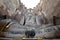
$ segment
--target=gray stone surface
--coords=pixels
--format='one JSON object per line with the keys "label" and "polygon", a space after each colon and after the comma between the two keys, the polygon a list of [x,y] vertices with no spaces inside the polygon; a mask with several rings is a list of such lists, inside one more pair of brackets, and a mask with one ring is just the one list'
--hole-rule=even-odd
{"label": "gray stone surface", "polygon": [[37,25],[41,25],[42,23],[42,21],[41,16],[37,15],[36,17],[36,21]]}
{"label": "gray stone surface", "polygon": [[[59,32],[60,28],[60,25],[53,26],[48,24],[47,25],[37,26],[30,26],[24,25],[26,26],[21,25],[15,21],[10,21],[10,23],[13,23],[11,24],[10,24],[9,29],[8,27],[7,31],[4,32],[4,36],[7,37],[23,37],[25,32],[25,30],[35,28],[36,33],[35,37],[50,38],[53,38],[57,36],[58,38],[60,31]],[[4,20],[2,21],[9,22],[9,20],[7,19],[8,20]],[[56,35],[56,33],[57,33],[57,34]]]}
{"label": "gray stone surface", "polygon": [[29,13],[25,16],[27,16],[26,20],[26,24],[24,25],[34,25],[35,23],[35,16],[31,13]]}
{"label": "gray stone surface", "polygon": [[[59,30],[58,27],[59,26],[51,26],[49,27],[43,28],[39,30],[37,31],[39,32],[37,32],[35,37],[39,37],[48,38],[55,38],[56,36],[56,32]],[[60,33],[57,33],[57,35],[58,34]],[[60,35],[58,35],[58,36],[59,36]]]}
{"label": "gray stone surface", "polygon": [[23,15],[21,17],[20,24],[23,25],[24,23],[24,21],[25,19]]}

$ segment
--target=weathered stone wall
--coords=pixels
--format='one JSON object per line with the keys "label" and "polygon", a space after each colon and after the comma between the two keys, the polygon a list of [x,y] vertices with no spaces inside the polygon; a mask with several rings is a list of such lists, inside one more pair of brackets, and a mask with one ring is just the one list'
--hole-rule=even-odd
{"label": "weathered stone wall", "polygon": [[13,14],[15,10],[18,6],[19,5],[19,1],[17,0],[0,0],[0,5],[3,5],[5,9],[6,8],[7,8],[9,13],[9,15]]}
{"label": "weathered stone wall", "polygon": [[[42,16],[46,17],[49,23],[52,23],[53,22],[52,18],[53,20],[53,16],[55,16],[60,17],[60,10],[59,12],[60,8],[60,0],[41,0],[39,4],[34,8],[34,11],[39,14],[41,14],[37,12],[41,12]],[[42,13],[43,13],[43,14],[42,15]]]}
{"label": "weathered stone wall", "polygon": [[47,17],[50,23],[52,22],[52,17],[55,16],[59,16],[60,14],[59,15],[60,11],[59,13],[60,7],[60,0],[42,0],[43,2],[42,8],[42,12],[45,13],[46,17],[46,19]]}
{"label": "weathered stone wall", "polygon": [[[21,13],[25,13],[26,11],[26,7],[23,5],[24,4],[19,1],[21,0],[0,0],[0,8],[1,9],[3,10],[0,10],[0,15],[1,14],[7,15],[8,17],[7,18],[15,19],[15,20],[19,21],[20,19],[20,15]],[[3,7],[2,9],[1,7],[2,5]],[[19,19],[18,20],[18,18],[19,18]]]}

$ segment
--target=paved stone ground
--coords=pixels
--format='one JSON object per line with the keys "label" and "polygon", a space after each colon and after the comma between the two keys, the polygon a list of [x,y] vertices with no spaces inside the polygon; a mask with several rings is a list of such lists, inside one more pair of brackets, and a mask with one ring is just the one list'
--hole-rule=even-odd
{"label": "paved stone ground", "polygon": [[[60,29],[60,25],[54,26],[50,25],[50,24],[39,26],[35,25],[37,26],[23,26],[18,23],[15,21],[12,22],[11,20],[12,25],[11,23],[10,27],[4,32],[3,31],[5,38],[3,39],[7,38],[6,39],[16,38],[23,37],[25,32],[25,30],[26,30],[30,29],[35,28],[36,33],[35,38],[38,37],[44,37],[42,38],[46,37],[44,38],[50,38],[54,37],[54,33],[58,30]],[[7,20],[7,22],[8,22],[8,21]],[[60,32],[60,31],[59,30],[59,32]],[[3,35],[3,34],[2,33],[2,35]]]}
{"label": "paved stone ground", "polygon": [[[0,38],[0,40],[15,40],[17,39],[9,38]],[[33,38],[30,38],[26,39],[21,39],[24,40],[38,40],[38,38],[35,38],[31,39]],[[60,39],[41,39],[44,40],[60,40]],[[18,38],[18,40],[19,40],[19,39]]]}

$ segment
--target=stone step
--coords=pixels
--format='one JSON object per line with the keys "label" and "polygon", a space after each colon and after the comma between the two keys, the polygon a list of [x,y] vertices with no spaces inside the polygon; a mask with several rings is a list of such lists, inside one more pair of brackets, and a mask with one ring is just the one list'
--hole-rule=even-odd
{"label": "stone step", "polygon": [[9,31],[11,29],[27,29],[25,28],[20,27],[20,28],[15,27],[11,27],[10,29],[9,27]]}
{"label": "stone step", "polygon": [[26,29],[20,29],[22,28],[18,29],[20,28],[14,28],[6,30],[9,32],[25,32]]}
{"label": "stone step", "polygon": [[15,34],[24,34],[26,32],[1,32],[5,34],[7,33],[8,35],[8,33]]}
{"label": "stone step", "polygon": [[1,32],[0,38],[1,37],[5,37],[10,38],[19,37],[23,37],[24,35],[24,33],[17,33],[5,32]]}
{"label": "stone step", "polygon": [[22,40],[60,40],[60,39],[52,38],[54,39],[49,39],[37,38],[22,38]]}
{"label": "stone step", "polygon": [[[38,38],[22,38],[22,40],[38,40]],[[0,38],[0,40],[13,40],[13,38]],[[40,39],[43,40],[60,40],[60,39]]]}
{"label": "stone step", "polygon": [[12,40],[12,38],[0,38],[0,40]]}
{"label": "stone step", "polygon": [[11,38],[18,37],[23,37],[25,35],[23,34],[16,34],[8,33],[4,33],[5,37]]}
{"label": "stone step", "polygon": [[10,25],[11,26],[7,29],[17,28],[15,29],[26,29],[26,26],[23,26],[19,24],[14,24]]}

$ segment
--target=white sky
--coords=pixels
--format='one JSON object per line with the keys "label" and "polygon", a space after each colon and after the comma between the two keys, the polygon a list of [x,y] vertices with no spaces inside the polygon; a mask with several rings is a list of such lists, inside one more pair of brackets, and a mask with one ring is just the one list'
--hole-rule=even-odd
{"label": "white sky", "polygon": [[34,7],[41,1],[39,0],[21,0],[21,1],[28,9],[30,8],[34,9],[32,8]]}

